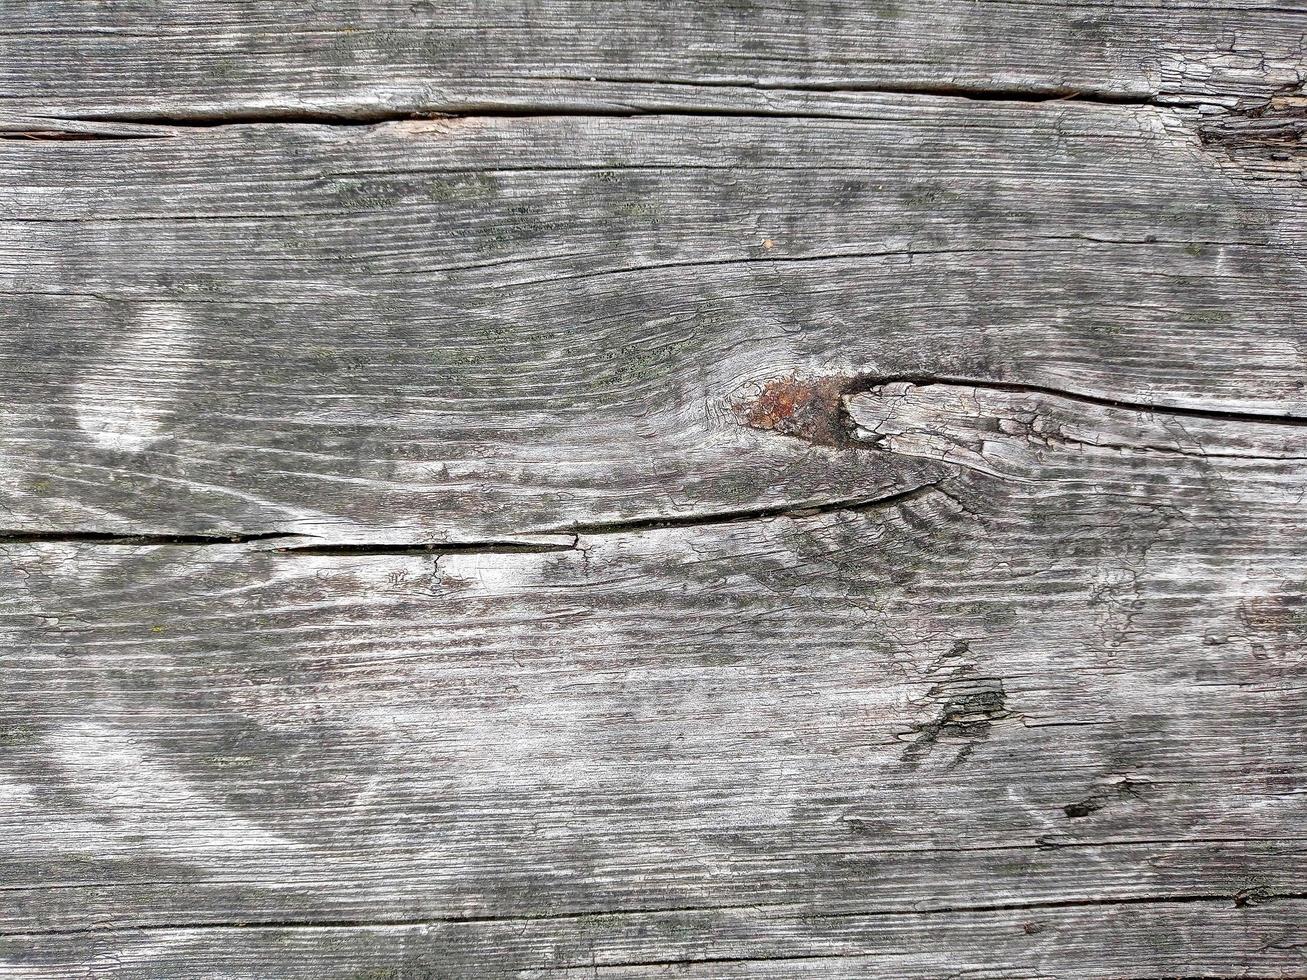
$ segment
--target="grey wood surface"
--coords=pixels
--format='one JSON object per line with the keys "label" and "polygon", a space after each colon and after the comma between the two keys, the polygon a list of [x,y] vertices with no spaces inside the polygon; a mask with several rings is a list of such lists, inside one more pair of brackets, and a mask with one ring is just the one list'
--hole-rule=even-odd
{"label": "grey wood surface", "polygon": [[1304,8],[1247,3],[631,3],[21,2],[0,12],[0,978],[420,980],[485,977],[1303,978],[1307,975],[1307,346]]}
{"label": "grey wood surface", "polygon": [[9,292],[0,333],[4,469],[0,497],[12,529],[208,534],[299,532],[331,541],[471,540],[581,525],[859,498],[900,484],[913,469],[898,458],[781,437],[806,426],[839,434],[838,394],[880,374],[919,372],[1020,380],[1145,402],[1278,413],[1307,411],[1302,375],[1304,223],[1299,161],[1248,160],[1202,134],[1256,119],[1190,110],[1053,103],[1033,105],[877,96],[834,101],[851,118],[590,118],[485,118],[358,127],[284,125],[185,130],[167,139],[13,140],[0,168],[5,214],[0,286]]}
{"label": "grey wood surface", "polygon": [[24,0],[7,11],[0,37],[0,105],[78,116],[166,115],[193,118],[228,118],[232,115],[330,113],[363,119],[394,111],[582,108],[601,112],[683,104],[709,87],[913,90],[940,93],[955,91],[1191,100],[1260,96],[1302,82],[1306,6],[1260,0],[1142,0],[1114,5],[1082,0],[719,0],[710,3],[691,0],[317,0],[293,5],[246,0]]}

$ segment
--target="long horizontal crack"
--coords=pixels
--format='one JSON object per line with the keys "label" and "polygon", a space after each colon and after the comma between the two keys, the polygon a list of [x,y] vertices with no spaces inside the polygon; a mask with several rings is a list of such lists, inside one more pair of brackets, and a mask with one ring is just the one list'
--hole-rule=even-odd
{"label": "long horizontal crack", "polygon": [[0,932],[0,939],[96,934],[193,931],[200,932],[243,930],[287,931],[294,930],[342,930],[421,927],[435,925],[461,925],[544,922],[639,915],[667,915],[771,909],[793,909],[807,919],[844,919],[957,915],[1153,905],[1218,903],[1243,908],[1283,900],[1296,901],[1307,900],[1307,892],[1216,893],[1073,898],[1023,902],[956,904],[922,908],[842,910],[825,911],[793,903],[760,903],[751,905],[695,906],[584,911],[533,915],[472,915],[393,918],[261,920],[147,923],[132,925],[109,925]]}
{"label": "long horizontal crack", "polygon": [[0,130],[0,140],[45,142],[54,141],[62,142],[147,139],[160,138],[162,134],[133,134],[121,132],[99,132],[91,130],[81,131],[50,129],[30,129],[28,130]]}
{"label": "long horizontal crack", "polygon": [[574,534],[572,543],[556,543],[504,540],[439,543],[385,543],[347,542],[317,545],[288,545],[274,549],[277,554],[302,555],[361,555],[437,555],[470,554],[521,554],[567,552],[577,550]]}
{"label": "long horizontal crack", "polygon": [[938,482],[929,482],[881,496],[847,498],[831,501],[788,503],[762,507],[668,516],[654,516],[593,523],[576,522],[565,526],[523,532],[523,537],[567,536],[573,538],[572,543],[514,541],[510,538],[487,542],[370,544],[365,542],[316,545],[288,545],[275,549],[277,553],[292,555],[482,554],[533,553],[563,552],[583,549],[581,538],[667,529],[715,527],[781,518],[806,518],[841,512],[859,512],[906,502],[936,487]]}
{"label": "long horizontal crack", "polygon": [[773,962],[818,961],[848,959],[863,959],[892,954],[867,950],[858,952],[810,953],[770,953],[760,952],[754,955],[728,956],[706,956],[669,959],[626,960],[622,959],[605,962],[588,961],[559,964],[544,964],[538,968],[548,972],[584,971],[587,976],[597,976],[600,970],[610,969],[691,967],[696,966],[723,966]]}
{"label": "long horizontal crack", "polygon": [[[710,259],[658,262],[635,265],[601,268],[587,272],[557,275],[532,279],[505,280],[501,287],[522,287],[570,281],[576,281],[677,270],[769,265],[779,267],[817,263],[853,262],[897,258],[912,259],[919,256],[949,256],[978,254],[997,255],[1027,255],[1040,251],[1032,248],[986,246],[977,248],[903,248],[867,251],[857,251],[788,256],[763,255]],[[377,274],[381,276],[407,277],[453,272],[462,272],[524,264],[520,259],[466,265],[407,269]],[[1062,240],[1048,236],[1047,241]],[[1061,249],[1067,253],[1073,249]],[[539,262],[531,258],[530,263]]]}
{"label": "long horizontal crack", "polygon": [[181,534],[79,531],[34,531],[0,530],[0,544],[34,544],[41,543],[146,546],[193,546],[197,547],[254,543],[303,536],[286,532],[211,534]]}
{"label": "long horizontal crack", "polygon": [[803,82],[797,81],[769,82],[744,78],[723,80],[661,79],[649,76],[630,77],[608,76],[556,75],[537,80],[692,89],[740,89],[781,94],[875,95],[879,94],[966,99],[976,101],[1012,101],[1019,102],[1076,101],[1112,105],[1157,105],[1162,96],[1153,92],[1094,89],[1077,89],[1063,85],[1033,85],[1024,87],[946,82],[860,82],[849,80],[822,82]]}
{"label": "long horizontal crack", "polygon": [[966,387],[1023,394],[1038,394],[1081,403],[1143,413],[1209,420],[1301,427],[1307,426],[1307,416],[1222,409],[1214,409],[1141,402],[1072,391],[1051,386],[1022,382],[1010,382],[942,375],[908,373],[876,376],[858,376],[843,391],[850,396],[865,393],[889,384],[909,384],[921,387],[939,385]]}
{"label": "long horizontal crack", "polygon": [[[29,116],[34,128],[10,127],[0,132],[0,139],[136,139],[164,137],[167,129],[207,129],[236,125],[378,126],[383,124],[467,118],[694,116],[850,119],[850,112],[816,107],[697,105],[653,102],[643,105],[620,102],[496,103],[452,100],[432,108],[403,108],[360,106],[331,109],[293,106],[160,112],[148,111]],[[654,88],[752,91],[786,95],[879,95],[971,101],[1033,103],[1068,102],[1109,106],[1183,107],[1201,104],[1153,94],[1071,89],[1064,86],[1016,88],[947,84],[768,83],[744,81],[733,82],[663,81],[655,79],[611,79],[558,77],[554,81],[589,82]],[[95,131],[94,126],[126,125],[143,127],[140,131]]]}
{"label": "long horizontal crack", "polygon": [[[654,516],[603,522],[577,522],[561,527],[523,532],[519,535],[476,541],[375,543],[363,542],[342,542],[319,544],[287,544],[267,549],[268,553],[297,556],[326,555],[423,555],[556,553],[583,549],[582,537],[645,532],[660,529],[713,527],[780,518],[805,518],[840,512],[858,512],[903,503],[938,486],[934,481],[884,495],[809,502],[791,502],[763,507],[668,516]],[[175,534],[75,531],[0,531],[0,544],[83,544],[87,545],[208,547],[310,539],[316,536],[290,532],[210,534]],[[567,538],[559,541],[540,540],[548,537]]]}
{"label": "long horizontal crack", "polygon": [[557,922],[639,915],[697,914],[784,907],[791,903],[756,903],[748,905],[695,905],[660,907],[655,906],[608,910],[604,909],[516,915],[473,914],[386,918],[278,919],[196,922],[157,922],[132,925],[108,925],[0,932],[0,938],[24,938],[29,937],[140,932],[256,930],[325,930],[395,928],[411,928],[436,925],[466,925],[508,923]]}
{"label": "long horizontal crack", "polygon": [[937,480],[881,496],[860,497],[808,504],[787,503],[782,505],[676,516],[642,518],[586,524],[576,523],[556,531],[538,533],[574,533],[582,536],[626,533],[671,528],[687,528],[726,525],[784,517],[804,518],[839,512],[858,512],[900,504],[920,496],[938,486]]}
{"label": "long horizontal crack", "polygon": [[[970,914],[1000,912],[1022,912],[1048,910],[1167,904],[1219,903],[1239,907],[1254,904],[1239,894],[1190,894],[1108,897],[1060,899],[1026,902],[960,904],[936,906],[909,910],[856,911],[823,913],[824,918],[854,918],[866,916]],[[1307,900],[1307,892],[1275,893],[1268,892],[1258,896],[1258,903],[1279,900]]]}

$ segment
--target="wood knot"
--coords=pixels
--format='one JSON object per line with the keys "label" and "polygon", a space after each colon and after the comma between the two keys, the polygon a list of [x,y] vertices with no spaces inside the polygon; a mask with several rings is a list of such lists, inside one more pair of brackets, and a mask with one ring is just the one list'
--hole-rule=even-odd
{"label": "wood knot", "polygon": [[752,384],[732,402],[732,408],[738,420],[748,427],[804,440],[815,445],[843,448],[853,446],[841,402],[852,379],[844,374],[807,378],[791,375],[758,384]]}

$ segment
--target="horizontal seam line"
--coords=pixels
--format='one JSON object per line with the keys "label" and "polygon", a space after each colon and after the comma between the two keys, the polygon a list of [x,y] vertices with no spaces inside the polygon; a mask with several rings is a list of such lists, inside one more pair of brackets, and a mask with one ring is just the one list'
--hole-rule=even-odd
{"label": "horizontal seam line", "polygon": [[527,916],[442,916],[379,920],[319,920],[241,921],[199,923],[159,923],[130,926],[94,926],[64,929],[0,932],[0,938],[139,932],[180,931],[334,929],[373,929],[485,923],[553,921],[608,917],[790,908],[802,913],[805,918],[832,919],[894,917],[1000,912],[1140,905],[1229,903],[1232,907],[1251,907],[1280,900],[1307,900],[1307,892],[1261,894],[1256,902],[1240,905],[1237,896],[1214,894],[1132,896],[1055,900],[1039,902],[941,906],[919,909],[890,909],[823,912],[798,903],[611,910]]}
{"label": "horizontal seam line", "polygon": [[917,387],[963,387],[1023,394],[1036,394],[1105,407],[1150,414],[1295,427],[1307,427],[1307,416],[1262,413],[1220,409],[1209,409],[1127,401],[1106,396],[1081,393],[1053,387],[1021,382],[1009,382],[942,375],[916,374],[896,374],[883,376],[863,376],[855,379],[846,396],[851,398],[871,394],[875,389],[891,384],[907,384]]}
{"label": "horizontal seam line", "polygon": [[[305,125],[361,127],[398,123],[479,118],[552,118],[700,116],[780,118],[847,119],[850,115],[836,110],[797,111],[782,109],[693,106],[662,106],[650,109],[618,104],[612,106],[542,107],[451,102],[446,108],[427,110],[358,109],[322,110],[298,109],[236,109],[212,112],[196,111],[188,113],[129,112],[35,115],[14,114],[21,120],[57,125],[61,123],[152,126],[167,129],[190,130],[245,125]],[[647,79],[593,79],[606,84],[703,89],[735,89],[782,94],[890,95],[928,99],[1026,104],[1061,103],[1132,108],[1183,108],[1212,103],[1212,99],[1185,99],[1179,96],[1071,89],[1066,87],[1011,89],[996,87],[923,84],[789,83],[773,85],[746,81],[662,81]],[[76,139],[122,139],[165,138],[169,134],[142,132],[97,133],[85,131],[69,135]],[[589,82],[591,78],[556,76],[554,81]],[[22,131],[10,126],[11,138],[22,138]]]}

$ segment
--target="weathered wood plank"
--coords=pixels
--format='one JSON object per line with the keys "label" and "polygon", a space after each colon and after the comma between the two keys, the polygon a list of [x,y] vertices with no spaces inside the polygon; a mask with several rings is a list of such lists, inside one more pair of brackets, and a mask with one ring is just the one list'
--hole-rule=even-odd
{"label": "weathered wood plank", "polygon": [[[1291,978],[1301,975],[1302,900],[1249,910],[1185,903],[974,913],[949,917],[928,913],[826,919],[797,909],[784,918],[745,908],[723,912],[673,912],[606,916],[570,921],[442,924],[379,927],[194,929],[44,942],[6,970],[16,980],[72,980],[86,977],[87,951],[99,950],[96,975],[118,978],[197,978],[411,980],[459,977],[607,977],[818,978],[883,977],[928,980],[958,974],[1010,978],[1065,976],[1111,978],[1196,976]],[[1083,956],[1087,937],[1112,936],[1091,959]],[[716,941],[710,946],[696,939],[708,922],[715,927]],[[1262,972],[1246,973],[1250,961]]]}
{"label": "weathered wood plank", "polygon": [[167,114],[194,118],[323,112],[366,117],[389,112],[525,109],[609,111],[695,106],[727,96],[740,104],[755,99],[748,86],[999,91],[1187,100],[1268,94],[1303,81],[1302,55],[1307,9],[1242,0],[1217,5],[1189,0],[1104,5],[1076,0],[957,3],[940,0],[730,2],[583,2],[556,0],[432,3],[404,0],[327,0],[289,8],[242,0],[136,0],[94,5],[76,0],[29,0],[6,9],[0,32],[0,105],[21,111],[69,115]]}
{"label": "weathered wood plank", "polygon": [[1302,376],[1303,254],[1300,160],[1251,158],[1226,142],[1204,144],[1203,133],[1264,119],[1151,108],[839,97],[843,119],[674,119],[491,118],[371,127],[233,126],[157,139],[9,143],[0,163],[4,225],[0,368],[8,398],[0,410],[4,527],[20,532],[309,533],[330,541],[429,541],[559,531],[582,525],[861,499],[913,483],[914,463],[845,448],[837,398],[868,376],[924,373],[1032,383],[1153,403],[1286,414],[1307,413]]}
{"label": "weathered wood plank", "polygon": [[4,878],[16,900],[0,918],[12,967],[57,976],[98,963],[108,976],[155,977],[225,969],[240,975],[531,975],[537,969],[647,976],[684,961],[691,976],[937,976],[947,967],[1007,976],[1295,975],[1303,970],[1305,800],[1303,649],[1307,554],[1301,546],[1307,428],[1297,420],[1157,411],[1046,391],[886,381],[846,401],[864,454],[912,458],[930,482],[896,501],[815,515],[584,535],[563,551],[429,555],[323,554],[290,543],[149,549],[96,545],[16,544],[6,547],[3,799]]}
{"label": "weathered wood plank", "polygon": [[888,2],[442,4],[324,0],[292,10],[243,1],[92,4],[34,0],[0,15],[0,731],[0,976],[23,978],[785,977],[1307,977],[1307,564],[1301,503],[1307,496],[1303,10],[1254,3]]}

